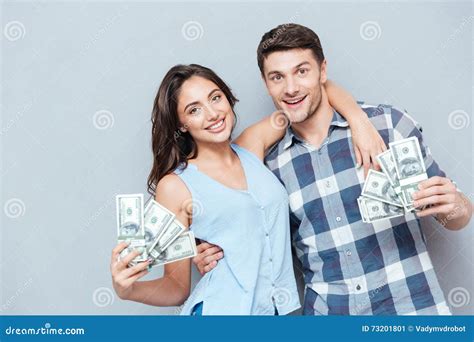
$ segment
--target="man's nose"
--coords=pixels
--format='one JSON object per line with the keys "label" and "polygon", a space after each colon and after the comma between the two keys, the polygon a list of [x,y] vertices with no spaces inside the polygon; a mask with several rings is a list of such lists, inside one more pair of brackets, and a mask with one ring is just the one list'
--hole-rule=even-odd
{"label": "man's nose", "polygon": [[297,83],[292,77],[288,77],[286,81],[286,83],[285,92],[288,97],[293,97],[297,95],[299,91],[299,87]]}

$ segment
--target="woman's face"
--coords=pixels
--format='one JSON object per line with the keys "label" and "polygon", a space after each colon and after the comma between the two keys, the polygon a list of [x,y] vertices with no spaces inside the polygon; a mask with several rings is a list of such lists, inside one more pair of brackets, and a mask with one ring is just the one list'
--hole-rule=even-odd
{"label": "woman's face", "polygon": [[234,114],[231,106],[223,92],[219,89],[217,85],[211,81],[198,76],[193,76],[184,82],[179,92],[177,109],[179,120],[181,124],[180,130],[189,132],[197,144],[208,143],[219,143],[228,141],[230,137],[234,122]]}

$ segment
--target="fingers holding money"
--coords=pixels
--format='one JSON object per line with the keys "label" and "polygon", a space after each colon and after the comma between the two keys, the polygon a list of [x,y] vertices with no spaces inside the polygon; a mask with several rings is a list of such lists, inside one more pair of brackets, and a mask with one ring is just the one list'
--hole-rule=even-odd
{"label": "fingers holding money", "polygon": [[120,260],[119,260],[115,262],[112,261],[112,272],[117,271],[115,272],[120,271],[126,269],[132,260],[136,258],[138,256],[142,254],[142,252],[136,249],[135,249]]}
{"label": "fingers holding money", "polygon": [[419,186],[419,191],[415,192],[412,196],[413,200],[415,200],[414,205],[415,207],[419,207],[427,205],[436,204],[452,203],[456,201],[457,190],[455,186],[449,179],[441,177],[433,177],[429,179],[420,183]]}
{"label": "fingers holding money", "polygon": [[[127,299],[130,294],[133,290],[134,283],[139,279],[149,273],[148,267],[151,261],[147,261],[145,262],[141,262],[133,267],[125,268],[117,268],[112,272],[112,276],[113,286],[120,299]],[[132,255],[132,254],[136,257],[137,255],[133,252],[126,256]],[[126,260],[124,258],[121,262]]]}
{"label": "fingers holding money", "polygon": [[141,262],[131,267],[126,268],[126,269],[121,272],[121,278],[125,279],[132,278],[138,274],[136,273],[143,273],[143,271],[147,271],[145,274],[148,273],[148,269],[149,264],[154,260],[151,259],[146,260],[148,261]]}
{"label": "fingers holding money", "polygon": [[120,253],[128,247],[129,243],[125,241],[118,243],[114,248],[113,248],[111,256],[111,270],[113,267],[117,262],[119,258]]}

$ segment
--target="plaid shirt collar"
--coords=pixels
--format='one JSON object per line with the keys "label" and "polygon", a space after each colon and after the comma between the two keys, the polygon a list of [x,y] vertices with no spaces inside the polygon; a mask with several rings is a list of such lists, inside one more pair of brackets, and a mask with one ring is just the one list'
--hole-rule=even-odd
{"label": "plaid shirt collar", "polygon": [[[304,143],[304,140],[293,130],[291,126],[289,126],[286,131],[286,133],[279,145],[279,154],[289,148],[295,143]],[[333,111],[333,117],[329,127],[329,131],[328,136],[335,127],[345,128],[349,127],[349,124],[345,118],[341,114],[334,110]]]}

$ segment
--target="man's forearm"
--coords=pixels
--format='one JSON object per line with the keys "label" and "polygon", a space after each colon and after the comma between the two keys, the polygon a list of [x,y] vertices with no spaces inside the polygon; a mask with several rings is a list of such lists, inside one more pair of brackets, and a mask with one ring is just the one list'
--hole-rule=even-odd
{"label": "man's forearm", "polygon": [[454,207],[452,211],[446,214],[439,214],[435,217],[441,225],[450,230],[457,230],[461,229],[467,225],[471,219],[473,210],[473,206],[471,202],[464,194],[460,194],[462,198],[462,202]]}

